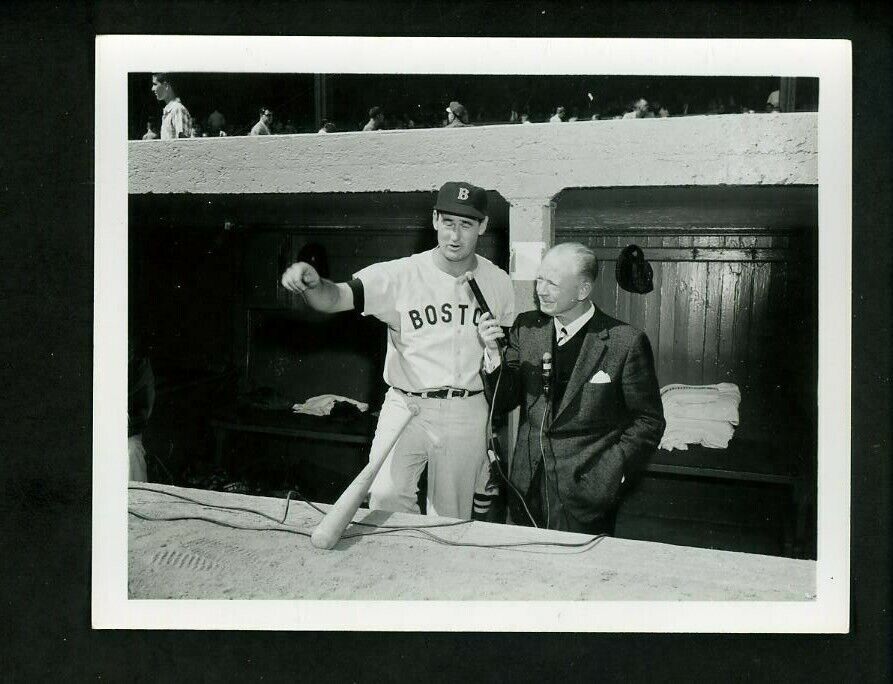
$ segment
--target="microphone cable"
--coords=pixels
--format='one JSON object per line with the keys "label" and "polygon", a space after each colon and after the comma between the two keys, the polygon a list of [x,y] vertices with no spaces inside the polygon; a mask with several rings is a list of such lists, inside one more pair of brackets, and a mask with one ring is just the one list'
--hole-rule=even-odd
{"label": "microphone cable", "polygon": [[497,343],[497,350],[499,355],[500,361],[496,382],[494,386],[493,398],[490,404],[490,410],[488,415],[487,430],[487,439],[489,448],[492,452],[494,457],[491,463],[495,465],[497,471],[502,479],[521,503],[524,510],[527,516],[534,528],[539,528],[535,520],[530,511],[524,498],[510,480],[508,475],[504,472],[501,465],[493,432],[493,421],[496,397],[498,393],[499,388],[505,363],[505,358],[502,346]]}
{"label": "microphone cable", "polygon": [[[267,532],[283,532],[310,538],[311,533],[285,525],[292,494],[316,511],[325,515],[324,511],[295,490],[289,490],[285,503],[285,510],[281,520],[256,509],[203,502],[193,498],[175,493],[137,485],[128,485],[128,490],[140,490],[171,497],[199,506],[212,509],[244,512],[262,517],[282,527],[247,525],[240,525],[201,515],[155,516],[145,514],[128,507],[128,514],[141,520],[169,522],[196,520],[236,530]],[[588,551],[600,542],[606,534],[589,535],[587,540],[579,542],[538,541],[523,542],[483,543],[453,541],[427,531],[432,528],[441,528],[468,525],[474,521],[468,520],[457,520],[448,522],[423,525],[388,525],[352,520],[351,525],[375,528],[369,531],[342,535],[341,539],[405,532],[414,532],[436,543],[449,546],[513,550],[521,550],[525,547],[552,547]],[[551,553],[548,551],[542,551],[538,553]]]}
{"label": "microphone cable", "polygon": [[544,393],[544,405],[543,415],[540,427],[540,448],[542,460],[542,475],[543,491],[545,496],[546,516],[546,528],[549,529],[550,517],[550,513],[548,472],[543,444],[544,440],[544,426],[546,418],[550,411],[550,404],[549,397]]}
{"label": "microphone cable", "polygon": [[556,463],[557,459],[554,458],[554,450],[551,443],[551,436],[544,432],[544,426],[547,415],[552,414],[552,391],[554,390],[550,377],[549,389],[544,388],[543,396],[545,405],[542,422],[540,428],[540,448],[542,459],[544,488],[547,510],[547,528],[549,523],[548,469],[544,446],[544,441],[548,439],[553,458],[551,459],[553,476],[556,487],[556,495],[562,505],[564,504],[558,484],[558,477]]}

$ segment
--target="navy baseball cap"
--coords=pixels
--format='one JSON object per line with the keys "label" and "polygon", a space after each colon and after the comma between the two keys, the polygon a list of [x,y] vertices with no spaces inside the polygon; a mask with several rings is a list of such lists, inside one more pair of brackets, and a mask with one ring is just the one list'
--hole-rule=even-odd
{"label": "navy baseball cap", "polygon": [[641,248],[634,244],[630,244],[622,250],[617,260],[615,268],[615,277],[621,288],[631,293],[646,294],[653,290],[653,268],[647,261]]}
{"label": "navy baseball cap", "polygon": [[479,220],[485,219],[488,205],[487,195],[485,190],[471,184],[462,182],[446,182],[439,190],[435,206],[435,210]]}

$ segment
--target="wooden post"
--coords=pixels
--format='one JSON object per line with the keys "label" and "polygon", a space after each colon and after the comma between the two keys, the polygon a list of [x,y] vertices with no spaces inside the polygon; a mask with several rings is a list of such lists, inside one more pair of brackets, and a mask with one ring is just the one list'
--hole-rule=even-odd
{"label": "wooden post", "polygon": [[[554,242],[554,217],[555,205],[549,197],[509,197],[510,210],[509,215],[510,269],[515,293],[515,314],[534,309],[534,279],[529,267],[534,260],[538,266],[538,260]],[[519,410],[514,410],[508,417],[506,441],[507,447],[507,458],[511,459],[519,420]]]}
{"label": "wooden post", "polygon": [[314,74],[314,102],[315,130],[319,130],[322,126],[322,121],[328,117],[328,110],[327,95],[328,91],[327,82],[327,76],[324,74]]}
{"label": "wooden post", "polygon": [[795,112],[796,78],[787,78],[783,77],[780,79],[779,98],[779,110],[782,112]]}

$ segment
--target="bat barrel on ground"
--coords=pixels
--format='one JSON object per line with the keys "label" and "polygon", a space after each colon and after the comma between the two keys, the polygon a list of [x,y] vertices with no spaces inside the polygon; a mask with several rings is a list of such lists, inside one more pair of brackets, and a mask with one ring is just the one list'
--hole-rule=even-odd
{"label": "bat barrel on ground", "polygon": [[369,462],[339,497],[311,535],[311,542],[316,548],[329,550],[335,546],[346,528],[353,518],[368,493],[372,483],[387,457],[411,419],[419,413],[419,407],[413,404],[407,404],[407,415],[402,419],[390,440],[374,453],[370,453]]}

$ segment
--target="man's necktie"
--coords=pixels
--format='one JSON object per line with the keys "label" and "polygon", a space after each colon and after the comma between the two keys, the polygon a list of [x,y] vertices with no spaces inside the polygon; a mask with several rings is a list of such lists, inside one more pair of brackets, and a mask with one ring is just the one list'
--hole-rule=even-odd
{"label": "man's necktie", "polygon": [[559,326],[557,334],[557,345],[560,346],[567,340],[568,336],[567,330],[563,326]]}

